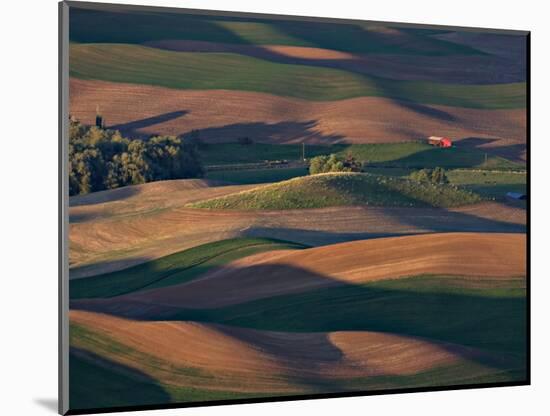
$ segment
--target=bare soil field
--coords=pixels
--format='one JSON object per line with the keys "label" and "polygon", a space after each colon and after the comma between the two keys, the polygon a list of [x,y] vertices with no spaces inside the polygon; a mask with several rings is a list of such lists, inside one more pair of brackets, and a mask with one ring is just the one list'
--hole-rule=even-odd
{"label": "bare soil field", "polygon": [[[334,381],[354,377],[365,377],[387,375],[408,375],[439,366],[457,364],[464,357],[475,353],[472,349],[446,344],[440,344],[416,338],[368,331],[312,333],[294,333],[263,331],[189,322],[143,322],[124,319],[102,314],[73,310],[69,313],[71,322],[80,325],[110,338],[134,351],[148,355],[149,359],[135,359],[143,355],[124,353],[128,349],[108,352],[109,359],[140,371],[163,383],[179,386],[206,387],[213,390],[276,392],[306,392],[310,384]],[[73,346],[82,348],[87,346],[78,344]],[[388,352],[393,357],[387,360]]]}
{"label": "bare soil field", "polygon": [[[166,40],[146,42],[146,46],[174,51],[214,53],[235,53],[281,63],[318,66],[341,69],[359,73],[401,80],[421,80],[434,82],[466,84],[525,82],[525,59],[515,59],[517,55],[503,54],[488,47],[488,55],[414,56],[383,54],[355,54],[321,48],[278,45],[245,45],[186,40]],[[516,45],[516,39],[511,39],[510,44],[513,50]],[[469,46],[476,47],[478,43],[469,41]],[[447,35],[452,42],[456,37]],[[483,45],[492,40],[488,38]],[[469,71],[463,71],[466,66]],[[502,42],[497,44],[502,47]]]}
{"label": "bare soil field", "polygon": [[213,195],[218,197],[252,188],[254,185],[233,185],[225,186],[224,182],[198,179],[186,179],[184,180],[173,180],[161,181],[86,194],[71,197],[69,201],[70,209],[70,222],[74,223],[90,221],[94,219],[101,219],[125,216],[136,216],[182,206],[189,203],[209,198]]}
{"label": "bare soil field", "polygon": [[108,127],[133,137],[147,137],[160,134],[171,135],[182,135],[194,129],[201,129],[201,137],[208,142],[235,142],[239,137],[248,136],[257,142],[276,143],[294,143],[305,142],[315,144],[397,142],[424,138],[432,134],[448,136],[456,140],[476,138],[492,140],[490,147],[525,146],[526,134],[526,114],[524,109],[502,110],[482,110],[412,103],[377,97],[365,97],[325,102],[313,102],[261,93],[218,90],[203,91],[170,89],[150,86],[75,79],[70,79],[70,113],[86,125],[95,123],[96,106],[99,105]]}
{"label": "bare soil field", "polygon": [[[524,276],[526,272],[526,234],[439,233],[432,234],[384,238],[343,243],[297,251],[266,252],[241,259],[207,273],[203,276],[184,284],[134,293],[111,299],[83,301],[91,304],[116,307],[118,311],[124,310],[125,301],[129,311],[136,308],[147,310],[150,304],[158,314],[164,308],[218,308],[268,297],[292,293],[299,293],[326,287],[344,284],[361,284],[379,280],[428,274],[441,275],[456,275],[458,264],[462,276],[488,276],[493,277]],[[213,293],[223,293],[223,296],[212,296]]]}
{"label": "bare soil field", "polygon": [[185,249],[217,240],[242,236],[275,238],[310,245],[323,245],[338,242],[383,236],[422,233],[441,231],[525,232],[525,211],[520,208],[513,208],[502,204],[492,203],[476,207],[449,209],[421,208],[378,208],[344,207],[309,210],[297,210],[262,212],[215,211],[179,208],[163,211],[155,215],[140,215],[105,221],[100,220],[70,224],[70,245],[71,278],[84,277],[121,269]]}
{"label": "bare soil field", "polygon": [[[190,191],[194,191],[212,187],[223,186],[224,182],[202,179],[188,179],[184,180],[173,180],[159,181],[151,183],[124,187],[105,191],[94,192],[89,194],[74,196],[70,198],[70,206],[73,207],[84,205],[89,205],[100,204],[120,200],[127,199],[138,196],[143,199],[149,195],[153,195],[157,197],[169,193],[178,193],[183,192],[187,195]],[[164,200],[169,200],[165,196]]]}
{"label": "bare soil field", "polygon": [[[198,184],[184,180],[153,183],[71,199],[70,250],[71,278],[84,277],[121,269],[208,242],[241,236],[274,238],[316,246],[383,236],[437,232],[463,231],[470,232],[524,232],[526,221],[524,209],[493,202],[451,209],[421,208],[347,207],[277,211],[239,211],[194,209],[181,207],[191,198],[200,198],[216,193],[220,195],[249,187],[249,185],[237,186],[206,187],[188,191],[188,187]],[[135,194],[116,200],[116,194],[134,188]]]}

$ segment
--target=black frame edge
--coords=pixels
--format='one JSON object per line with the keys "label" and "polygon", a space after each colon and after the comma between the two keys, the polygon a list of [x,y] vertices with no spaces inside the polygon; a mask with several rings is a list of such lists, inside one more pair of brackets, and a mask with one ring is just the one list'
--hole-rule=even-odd
{"label": "black frame edge", "polygon": [[362,397],[411,393],[453,391],[501,387],[514,387],[531,385],[529,381],[525,381],[459,385],[428,387],[408,388],[385,390],[328,393],[258,398],[236,399],[174,403],[170,403],[159,405],[145,405],[82,409],[71,409],[65,415],[82,415],[100,413],[128,412],[133,411],[157,410],[178,409],[201,407],[210,407],[231,405],[282,402],[342,398]]}
{"label": "black frame edge", "polygon": [[69,79],[68,63],[69,51],[69,34],[68,30],[69,18],[69,7],[67,2],[61,1],[58,5],[58,127],[58,255],[58,378],[58,413],[64,415],[69,411],[69,345],[68,332],[69,328],[68,319],[69,306],[68,287],[68,179],[66,174],[68,165],[68,109],[69,101],[68,97]]}
{"label": "black frame edge", "polygon": [[526,234],[526,258],[527,262],[526,297],[526,304],[527,310],[526,316],[527,340],[526,347],[527,351],[526,358],[526,371],[527,383],[531,385],[531,369],[532,365],[531,356],[531,293],[532,289],[531,282],[531,190],[531,105],[531,32],[526,33],[526,147],[527,169],[527,179],[526,224],[527,233]]}

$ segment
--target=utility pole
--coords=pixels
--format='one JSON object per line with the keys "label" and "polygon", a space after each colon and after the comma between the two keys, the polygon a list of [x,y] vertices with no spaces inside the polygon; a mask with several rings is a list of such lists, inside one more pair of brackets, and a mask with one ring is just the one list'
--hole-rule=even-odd
{"label": "utility pole", "polygon": [[305,144],[303,141],[302,146],[302,161],[305,161]]}
{"label": "utility pole", "polygon": [[485,153],[485,167],[487,165],[488,157],[487,153]]}

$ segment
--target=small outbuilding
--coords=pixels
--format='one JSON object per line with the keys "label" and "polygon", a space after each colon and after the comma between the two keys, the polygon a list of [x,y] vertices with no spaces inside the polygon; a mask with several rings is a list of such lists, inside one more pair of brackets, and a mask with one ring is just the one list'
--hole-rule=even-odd
{"label": "small outbuilding", "polygon": [[448,148],[452,147],[452,143],[451,139],[444,137],[434,136],[430,136],[428,139],[428,144],[429,144],[435,147],[439,147]]}

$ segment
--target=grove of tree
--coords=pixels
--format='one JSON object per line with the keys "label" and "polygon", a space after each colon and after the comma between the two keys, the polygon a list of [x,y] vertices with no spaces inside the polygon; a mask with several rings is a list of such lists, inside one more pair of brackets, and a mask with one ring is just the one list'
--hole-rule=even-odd
{"label": "grove of tree", "polygon": [[196,141],[173,136],[161,136],[153,137],[147,140],[131,139],[122,136],[118,131],[106,130],[93,126],[85,126],[76,121],[70,120],[69,149],[69,191],[70,195],[84,194],[97,191],[161,180],[202,177],[204,172],[198,156]]}
{"label": "grove of tree", "polygon": [[324,155],[315,157],[310,160],[309,173],[313,174],[335,172],[360,172],[362,169],[362,165],[350,154],[344,158],[336,154],[331,154],[327,156]]}

